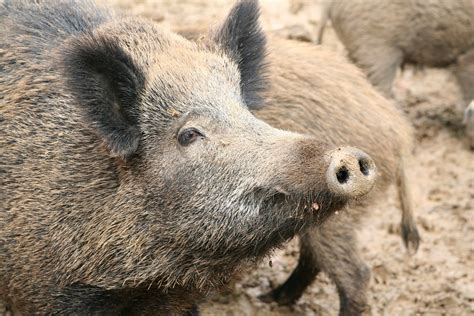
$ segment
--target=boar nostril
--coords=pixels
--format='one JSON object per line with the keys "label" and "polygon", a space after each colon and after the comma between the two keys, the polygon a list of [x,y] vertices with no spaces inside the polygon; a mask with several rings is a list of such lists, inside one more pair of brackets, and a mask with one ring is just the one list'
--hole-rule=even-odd
{"label": "boar nostril", "polygon": [[337,179],[340,184],[343,184],[347,182],[348,180],[350,175],[348,169],[345,167],[347,166],[344,166],[340,167],[336,174]]}
{"label": "boar nostril", "polygon": [[370,165],[368,161],[366,159],[362,158],[358,160],[359,166],[359,168],[362,174],[366,176],[368,176],[370,171]]}

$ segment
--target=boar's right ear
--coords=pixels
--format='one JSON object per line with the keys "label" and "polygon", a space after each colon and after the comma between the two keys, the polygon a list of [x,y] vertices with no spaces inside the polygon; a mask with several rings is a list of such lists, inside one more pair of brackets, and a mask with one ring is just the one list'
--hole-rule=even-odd
{"label": "boar's right ear", "polygon": [[213,35],[212,38],[237,64],[241,75],[241,92],[245,102],[251,108],[256,108],[260,107],[263,99],[262,92],[265,91],[267,84],[265,75],[266,65],[265,61],[266,49],[266,38],[259,24],[260,9],[257,0],[241,0],[236,3],[223,23]]}
{"label": "boar's right ear", "polygon": [[71,43],[65,54],[65,65],[67,84],[79,105],[83,107],[86,119],[95,129],[102,138],[110,151],[111,155],[126,160],[136,153],[140,139],[140,130],[138,124],[138,105],[141,91],[144,86],[144,76],[132,59],[114,40],[105,37],[91,36],[85,36]]}

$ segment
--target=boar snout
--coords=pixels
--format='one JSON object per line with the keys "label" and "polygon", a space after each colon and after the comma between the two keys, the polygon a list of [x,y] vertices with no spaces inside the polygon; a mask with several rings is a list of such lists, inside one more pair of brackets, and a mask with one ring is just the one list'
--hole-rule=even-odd
{"label": "boar snout", "polygon": [[370,156],[361,150],[351,147],[340,147],[330,153],[330,162],[326,173],[326,177],[329,189],[334,193],[349,198],[356,198],[364,195],[371,191],[375,183],[376,177],[376,167],[374,162]]}

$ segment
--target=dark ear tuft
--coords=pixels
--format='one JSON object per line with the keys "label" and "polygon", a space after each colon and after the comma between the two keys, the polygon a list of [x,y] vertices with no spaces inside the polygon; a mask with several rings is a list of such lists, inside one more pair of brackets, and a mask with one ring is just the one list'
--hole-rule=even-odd
{"label": "dark ear tuft", "polygon": [[104,141],[113,156],[118,156],[125,160],[135,154],[139,144],[140,134],[138,123],[138,105],[141,91],[144,86],[144,75],[132,59],[119,45],[115,40],[104,37],[90,36],[84,36],[70,45],[65,53],[65,67],[67,84],[78,103],[84,109],[86,119],[92,124]]}
{"label": "dark ear tuft", "polygon": [[213,37],[214,41],[224,49],[237,64],[241,75],[241,90],[244,100],[250,108],[257,108],[261,106],[262,102],[262,93],[265,89],[267,84],[265,74],[266,37],[261,28],[259,22],[260,9],[257,0],[240,0],[231,10],[228,16]]}

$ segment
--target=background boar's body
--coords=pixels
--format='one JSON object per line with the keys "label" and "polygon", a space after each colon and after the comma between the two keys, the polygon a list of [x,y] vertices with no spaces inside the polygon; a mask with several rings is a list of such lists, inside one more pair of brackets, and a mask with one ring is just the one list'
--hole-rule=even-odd
{"label": "background boar's body", "polygon": [[356,229],[368,214],[374,199],[382,197],[390,184],[397,184],[401,200],[402,214],[401,230],[404,243],[413,251],[417,250],[419,243],[419,234],[414,220],[409,185],[404,169],[411,156],[412,144],[412,128],[407,120],[399,110],[372,87],[362,72],[346,60],[323,47],[315,46],[310,44],[271,37],[269,41],[269,76],[271,83],[270,89],[266,92],[267,100],[265,108],[254,111],[256,116],[276,127],[314,136],[322,141],[335,144],[340,142],[357,146],[371,155],[377,165],[379,176],[374,189],[365,199],[348,205],[349,210],[331,218],[321,226],[310,230],[300,236],[300,258],[297,266],[288,280],[263,299],[267,300],[271,298],[282,304],[290,304],[295,302],[320,271],[326,272],[336,286],[340,297],[340,315],[356,315],[367,309],[367,299],[366,294],[370,277],[370,270],[360,257],[356,239]]}
{"label": "background boar's body", "polygon": [[[187,311],[198,296],[227,282],[235,270],[262,257],[270,250],[306,227],[323,221],[350,198],[367,193],[373,185],[375,170],[371,158],[356,149],[338,149],[335,162],[328,147],[308,137],[276,129],[255,118],[247,109],[260,107],[265,83],[262,76],[265,39],[258,26],[258,7],[254,1],[240,1],[208,43],[197,45],[144,20],[116,17],[86,1],[4,1],[0,6],[0,170],[1,176],[0,204],[0,294],[10,306],[25,314],[172,314]],[[346,179],[336,178],[340,156],[351,161]],[[354,161],[370,165],[368,175],[350,167]]]}
{"label": "background boar's body", "polygon": [[[324,11],[322,21],[318,29],[318,42],[321,42],[326,21],[329,17],[339,38],[345,46],[351,59],[366,72],[370,81],[382,92],[387,96],[391,96],[393,83],[398,69],[406,63],[410,63],[423,66],[440,67],[450,66],[460,85],[466,107],[474,98],[474,2],[470,0],[414,0],[403,0],[399,1],[385,0],[369,0],[365,1],[331,1],[327,3]],[[474,149],[474,106],[466,108],[465,114],[466,132],[470,146]]]}

